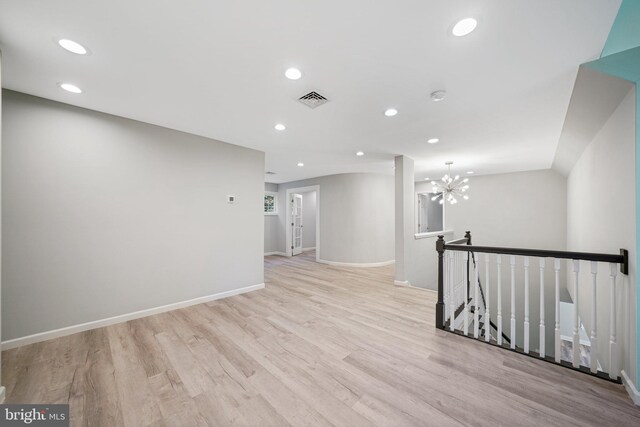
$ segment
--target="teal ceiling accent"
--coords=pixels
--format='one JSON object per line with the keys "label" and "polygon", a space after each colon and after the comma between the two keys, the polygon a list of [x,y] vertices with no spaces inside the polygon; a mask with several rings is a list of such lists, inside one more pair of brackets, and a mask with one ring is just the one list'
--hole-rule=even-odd
{"label": "teal ceiling accent", "polygon": [[640,1],[636,0],[623,0],[613,25],[602,53],[602,57],[611,55],[636,47],[640,46]]}
{"label": "teal ceiling accent", "polygon": [[[640,47],[636,47],[618,53],[607,56],[604,56],[597,60],[584,64],[586,66],[619,78],[633,82],[637,82],[640,81]],[[638,22],[638,26],[640,29],[640,22]]]}
{"label": "teal ceiling accent", "polygon": [[[584,65],[618,78],[636,83],[636,231],[636,266],[640,266],[640,200],[640,67],[640,0],[623,0],[606,42],[600,59],[584,64]],[[636,371],[635,386],[639,388],[640,382],[640,275],[636,271]]]}

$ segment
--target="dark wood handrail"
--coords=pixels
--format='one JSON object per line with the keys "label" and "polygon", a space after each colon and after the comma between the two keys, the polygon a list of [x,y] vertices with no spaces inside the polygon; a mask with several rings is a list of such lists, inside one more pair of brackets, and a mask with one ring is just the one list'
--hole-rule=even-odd
{"label": "dark wood handrail", "polygon": [[443,246],[443,250],[484,253],[489,253],[507,255],[511,255],[558,258],[563,259],[581,260],[603,262],[614,263],[621,264],[621,272],[628,275],[628,251],[625,249],[620,249],[620,254],[609,254],[548,250],[498,247],[452,244],[446,242]]}

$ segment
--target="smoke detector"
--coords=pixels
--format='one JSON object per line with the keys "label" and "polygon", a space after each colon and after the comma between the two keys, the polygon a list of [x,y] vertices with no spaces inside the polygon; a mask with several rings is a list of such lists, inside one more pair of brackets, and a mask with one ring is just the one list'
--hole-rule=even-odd
{"label": "smoke detector", "polygon": [[439,102],[445,99],[446,95],[446,91],[442,90],[439,90],[435,91],[430,94],[431,99],[435,102]]}
{"label": "smoke detector", "polygon": [[313,109],[328,102],[327,98],[314,91],[312,91],[300,97],[299,101],[305,105]]}

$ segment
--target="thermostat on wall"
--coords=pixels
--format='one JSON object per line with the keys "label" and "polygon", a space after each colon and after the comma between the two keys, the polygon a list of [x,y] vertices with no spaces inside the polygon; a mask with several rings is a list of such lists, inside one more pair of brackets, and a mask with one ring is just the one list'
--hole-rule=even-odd
{"label": "thermostat on wall", "polygon": [[233,195],[227,195],[227,203],[232,204],[235,202],[235,196]]}

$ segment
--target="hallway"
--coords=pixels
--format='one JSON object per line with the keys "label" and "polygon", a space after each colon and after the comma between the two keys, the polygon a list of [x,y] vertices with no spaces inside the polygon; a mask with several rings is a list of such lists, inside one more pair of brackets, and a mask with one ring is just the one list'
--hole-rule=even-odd
{"label": "hallway", "polygon": [[22,402],[71,403],[72,425],[189,425],[341,425],[348,426],[373,425],[639,425],[640,411],[633,406],[623,387],[434,329],[435,293],[393,285],[393,266],[374,268],[338,268],[315,263],[313,251],[292,258],[274,256],[265,258],[266,289],[7,351],[2,358],[3,377],[7,388],[7,403]]}

